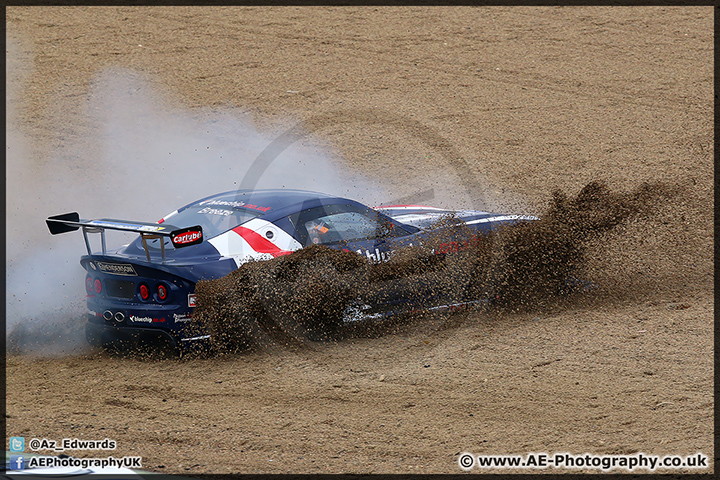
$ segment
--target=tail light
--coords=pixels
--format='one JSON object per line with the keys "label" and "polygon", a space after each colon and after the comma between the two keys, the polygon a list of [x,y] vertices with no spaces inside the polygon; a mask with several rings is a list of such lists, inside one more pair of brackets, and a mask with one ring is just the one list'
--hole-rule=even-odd
{"label": "tail light", "polygon": [[91,277],[88,275],[85,282],[86,290],[88,294],[92,294],[94,291],[93,281]]}
{"label": "tail light", "polygon": [[100,280],[101,279],[95,279],[94,282],[94,291],[98,294],[100,294],[102,291],[102,284]]}
{"label": "tail light", "polygon": [[157,288],[157,294],[158,298],[161,302],[166,300],[168,296],[168,292],[167,288],[164,284],[160,284]]}
{"label": "tail light", "polygon": [[149,299],[150,295],[150,291],[149,287],[145,284],[140,284],[139,289],[139,293],[140,297],[143,301],[147,301]]}

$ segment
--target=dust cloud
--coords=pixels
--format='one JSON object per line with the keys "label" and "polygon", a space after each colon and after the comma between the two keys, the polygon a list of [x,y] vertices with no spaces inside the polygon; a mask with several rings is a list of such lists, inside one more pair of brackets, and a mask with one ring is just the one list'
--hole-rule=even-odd
{"label": "dust cloud", "polygon": [[[250,166],[272,139],[255,128],[247,112],[226,108],[188,110],[174,105],[174,99],[162,97],[147,79],[130,70],[113,68],[100,73],[89,87],[87,95],[77,100],[74,111],[53,112],[53,122],[63,126],[49,148],[40,148],[17,120],[14,113],[24,106],[21,95],[27,69],[16,59],[17,45],[10,41],[8,47],[7,146],[7,221],[6,308],[9,351],[52,355],[84,352],[87,348],[84,338],[85,313],[83,280],[85,275],[78,258],[86,252],[81,232],[52,237],[44,224],[47,216],[76,211],[84,218],[113,218],[141,221],[155,221],[185,204],[211,194],[238,188]],[[343,166],[328,152],[315,147],[308,141],[290,145],[276,157],[257,183],[257,188],[299,188],[376,201],[383,197],[381,188],[362,183],[355,174],[351,183],[344,181]],[[108,232],[109,247],[125,245],[133,238],[122,233]],[[38,152],[47,152],[45,158],[37,158]]]}
{"label": "dust cloud", "polygon": [[[308,342],[340,339],[355,335],[376,335],[393,332],[403,324],[403,315],[438,305],[424,303],[422,299],[437,298],[446,304],[466,303],[499,311],[530,310],[547,307],[592,288],[593,278],[585,257],[588,244],[600,238],[607,238],[620,226],[630,221],[648,218],[657,206],[675,195],[678,189],[661,183],[644,184],[628,192],[613,192],[604,182],[587,183],[574,197],[556,190],[546,210],[538,220],[502,226],[481,237],[453,218],[443,218],[425,244],[397,249],[386,263],[373,264],[360,254],[317,245],[269,261],[248,263],[221,279],[200,282],[196,287],[198,306],[193,314],[199,329],[211,334],[213,352],[235,352],[276,344],[303,346]],[[401,305],[393,307],[393,316],[386,320],[383,316],[358,323],[343,321],[352,305],[377,305],[401,299]]]}

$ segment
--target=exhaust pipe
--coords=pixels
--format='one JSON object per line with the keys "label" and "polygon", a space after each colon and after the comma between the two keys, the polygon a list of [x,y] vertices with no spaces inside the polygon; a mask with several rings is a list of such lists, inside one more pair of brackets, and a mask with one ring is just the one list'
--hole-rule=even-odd
{"label": "exhaust pipe", "polygon": [[119,323],[123,322],[125,319],[125,314],[122,312],[116,312],[114,316],[115,321]]}
{"label": "exhaust pipe", "polygon": [[109,321],[113,319],[113,314],[110,310],[106,310],[103,314],[103,318],[107,321]]}

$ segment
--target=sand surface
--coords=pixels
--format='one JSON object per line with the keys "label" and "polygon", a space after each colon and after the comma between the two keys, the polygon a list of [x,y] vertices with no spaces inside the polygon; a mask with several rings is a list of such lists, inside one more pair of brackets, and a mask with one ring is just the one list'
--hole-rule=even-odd
{"label": "sand surface", "polygon": [[[355,198],[416,199],[446,207],[474,207],[514,213],[542,213],[556,188],[574,196],[589,181],[602,180],[619,192],[655,180],[679,187],[682,193],[659,205],[652,218],[631,223],[592,245],[587,268],[598,288],[575,300],[518,312],[467,312],[450,317],[431,317],[397,334],[294,349],[278,345],[265,351],[214,359],[166,360],[112,357],[98,352],[58,356],[10,355],[7,360],[7,435],[31,438],[115,439],[119,444],[112,456],[141,455],[146,470],[191,475],[214,473],[460,473],[458,454],[571,453],[713,455],[713,28],[711,7],[494,7],[490,8],[286,7],[8,7],[6,14],[8,49],[8,222],[33,221],[38,233],[22,244],[54,245],[41,224],[47,215],[108,203],[98,215],[151,221],[183,204],[248,179],[191,154],[180,138],[158,136],[109,138],[108,129],[151,131],[157,125],[222,125],[240,117],[254,128],[255,154],[277,138],[333,159],[341,180],[330,183]],[[186,183],[203,174],[202,188],[169,188],[164,179],[179,177]],[[76,298],[83,300],[82,272],[73,253],[67,268],[80,269]],[[177,163],[152,145],[172,142]],[[326,164],[307,161],[306,169],[320,176]],[[121,110],[137,97],[145,108]],[[112,156],[132,143],[134,155]],[[53,192],[40,206],[29,199]],[[103,452],[73,452],[85,456],[106,456]],[[81,236],[69,240],[83,251]],[[56,185],[69,174],[73,185]],[[230,126],[221,135],[232,143]]]}

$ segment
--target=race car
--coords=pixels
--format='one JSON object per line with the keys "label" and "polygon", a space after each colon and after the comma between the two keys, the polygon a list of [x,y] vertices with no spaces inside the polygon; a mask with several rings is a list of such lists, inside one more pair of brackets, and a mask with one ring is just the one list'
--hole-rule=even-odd
{"label": "race car", "polygon": [[[277,190],[230,191],[203,198],[174,211],[155,223],[106,219],[84,220],[75,212],[50,217],[45,221],[52,235],[82,229],[87,251],[79,262],[87,272],[85,283],[89,313],[86,334],[90,344],[105,345],[118,339],[132,343],[138,339],[167,345],[178,351],[192,349],[194,344],[208,340],[208,336],[188,327],[193,322],[193,311],[196,306],[195,285],[201,280],[217,279],[225,276],[247,262],[273,259],[313,245],[321,245],[360,254],[373,263],[386,262],[398,248],[420,243],[434,232],[439,220],[450,217],[481,235],[502,225],[537,220],[534,216],[498,214],[471,210],[454,211],[419,205],[393,205],[372,208],[349,199],[309,191]],[[105,230],[116,230],[137,233],[138,237],[129,244],[113,250],[107,249]],[[90,234],[100,234],[100,250],[93,251]],[[431,308],[441,308],[448,305],[436,304]],[[359,318],[356,310],[353,320]]]}

